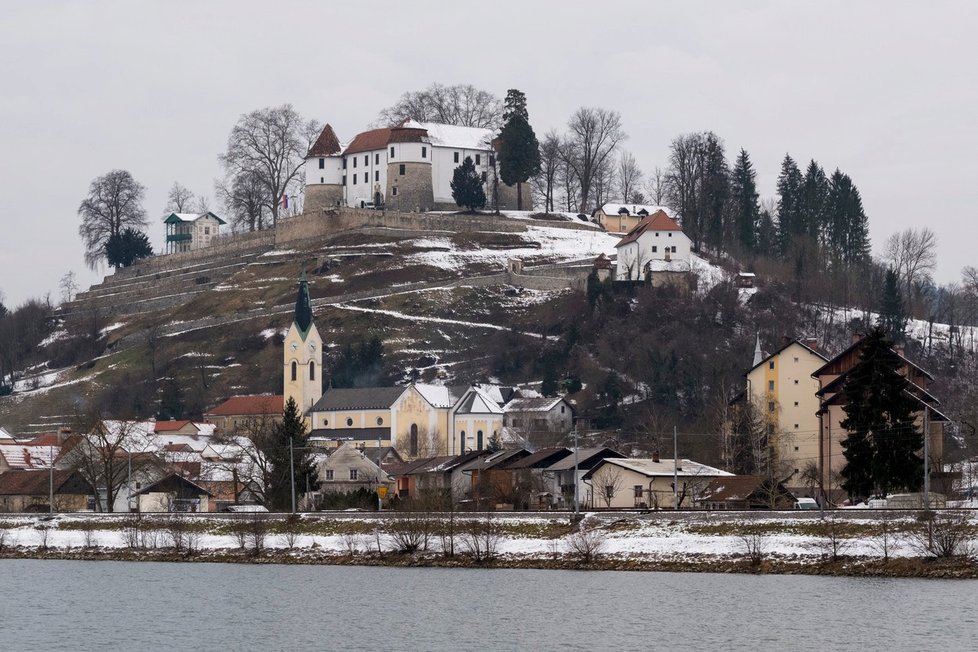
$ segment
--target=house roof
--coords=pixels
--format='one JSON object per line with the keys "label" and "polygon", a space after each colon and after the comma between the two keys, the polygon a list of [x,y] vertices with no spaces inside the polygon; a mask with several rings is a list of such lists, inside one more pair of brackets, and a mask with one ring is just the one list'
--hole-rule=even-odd
{"label": "house roof", "polygon": [[212,493],[200,485],[177,473],[172,473],[136,492],[134,495],[138,495],[159,492],[168,492],[178,490],[182,488],[190,490],[213,497]]}
{"label": "house roof", "polygon": [[284,395],[245,395],[233,396],[206,412],[204,416],[270,415],[279,415],[283,413],[284,407]]}
{"label": "house roof", "polygon": [[436,408],[449,408],[455,405],[466,392],[470,386],[450,386],[414,383],[413,386],[429,404]]}
{"label": "house roof", "polygon": [[358,133],[342,153],[348,155],[369,151],[378,150],[386,148],[390,138],[391,128],[380,128]]}
{"label": "house roof", "polygon": [[564,447],[556,447],[554,448],[545,448],[537,451],[523,458],[510,463],[505,468],[515,470],[533,468],[545,468],[573,454],[572,450]]}
{"label": "house roof", "polygon": [[[765,483],[770,481],[768,477],[757,475],[734,475],[732,476],[720,477],[711,481],[698,497],[701,502],[705,500],[719,502],[748,500],[764,488]],[[791,494],[782,484],[778,482],[778,493],[785,498],[794,498]]]}
{"label": "house roof", "polygon": [[514,398],[504,406],[505,413],[516,412],[548,412],[562,402],[567,402],[561,397],[540,397],[538,398]]}
{"label": "house roof", "polygon": [[644,218],[615,245],[616,248],[637,241],[644,233],[652,231],[677,231],[682,232],[682,228],[677,221],[669,217],[664,211],[659,210]]}
{"label": "house roof", "polygon": [[183,223],[192,223],[202,218],[210,216],[223,225],[227,223],[214,213],[209,211],[204,213],[171,213],[163,218],[164,223],[170,224]]}
{"label": "house roof", "polygon": [[338,388],[329,388],[309,411],[316,412],[367,409],[389,409],[393,404],[404,392],[406,388],[402,386],[392,387]]}
{"label": "house roof", "polygon": [[388,143],[423,142],[428,142],[427,133],[423,128],[417,127],[395,127],[391,128]]}
{"label": "house roof", "polygon": [[474,385],[479,389],[489,398],[501,406],[511,400],[516,392],[516,388],[508,386],[493,385],[487,384]]}
{"label": "house roof", "polygon": [[527,457],[530,453],[524,449],[505,449],[491,454],[485,457],[477,458],[465,466],[465,471],[480,471],[487,470],[498,467],[503,467],[507,464],[524,457]]}
{"label": "house roof", "polygon": [[321,440],[334,441],[375,441],[379,439],[390,439],[391,433],[390,428],[386,427],[372,427],[368,428],[350,428],[328,429],[316,429],[311,432],[310,437]]}
{"label": "house roof", "polygon": [[467,392],[455,412],[459,414],[502,414],[504,410],[492,397],[477,387],[471,387]]}
{"label": "house roof", "polygon": [[307,153],[306,158],[319,157],[326,157],[338,154],[341,150],[341,146],[331,125],[327,123],[317,139]]}
{"label": "house roof", "polygon": [[56,470],[52,473],[48,470],[23,470],[9,471],[0,475],[0,495],[49,495],[51,480],[53,476],[54,492],[60,494],[69,482],[87,485],[79,472],[70,469]]}
{"label": "house roof", "polygon": [[668,215],[673,211],[665,206],[636,204],[606,203],[598,209],[594,211],[595,215],[599,210],[607,215],[630,215],[637,216],[641,214],[647,215],[651,215],[659,211],[663,211]]}
{"label": "house roof", "polygon": [[56,432],[52,432],[50,433],[45,433],[34,436],[33,438],[25,442],[27,445],[36,446],[60,446],[62,440],[60,434]]}
{"label": "house roof", "polygon": [[16,438],[8,431],[4,428],[0,426],[0,441],[5,440],[15,440]]}
{"label": "house roof", "polygon": [[392,454],[396,463],[401,463],[403,460],[395,448],[388,446],[380,447],[366,448],[362,451],[365,457],[375,464],[378,464],[378,460],[384,461],[382,460]]}
{"label": "house roof", "polygon": [[796,344],[822,359],[824,361],[828,361],[827,357],[818,351],[808,346],[801,341],[796,339],[792,339],[784,344],[774,352],[762,358],[762,360],[751,367],[745,375],[747,375],[755,369],[763,365],[787,349]]}
{"label": "house roof", "polygon": [[189,420],[166,420],[164,421],[157,421],[154,428],[155,432],[159,433],[164,432],[170,432],[180,430],[188,425],[192,425],[196,430],[200,429]]}
{"label": "house roof", "polygon": [[45,469],[50,467],[60,452],[60,446],[41,446],[17,443],[5,443],[9,440],[0,440],[0,455],[12,469]]}
{"label": "house roof", "polygon": [[420,122],[412,120],[403,122],[402,127],[412,129],[422,129],[426,132],[429,142],[434,146],[453,148],[477,150],[489,150],[494,137],[493,130],[484,128],[460,126],[429,122]]}
{"label": "house roof", "polygon": [[[650,458],[639,459],[635,458],[626,458],[616,459],[608,458],[603,463],[616,465],[648,477],[672,476],[675,474],[682,477],[696,477],[733,476],[731,473],[687,459],[679,459],[678,464],[674,466],[674,459],[661,459],[657,460]],[[592,476],[597,469],[597,465],[585,475],[585,479]]]}
{"label": "house roof", "polygon": [[[579,448],[577,459],[577,464],[579,469],[589,469],[603,459],[612,458],[625,458],[623,454],[606,447]],[[549,471],[562,471],[573,470],[575,463],[575,459],[573,453],[573,449],[570,449],[572,454],[546,468]]]}
{"label": "house roof", "polygon": [[[813,378],[817,378],[824,373],[833,365],[838,361],[849,354],[855,349],[861,346],[866,336],[853,343],[848,347],[837,355],[830,359],[822,366],[811,374]],[[928,372],[914,363],[894,349],[893,350],[905,364],[914,368],[930,380],[934,380],[934,377]]]}

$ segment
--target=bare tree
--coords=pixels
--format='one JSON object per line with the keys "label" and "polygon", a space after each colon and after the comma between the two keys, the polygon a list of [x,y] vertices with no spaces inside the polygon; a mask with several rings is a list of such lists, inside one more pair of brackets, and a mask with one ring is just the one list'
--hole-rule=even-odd
{"label": "bare tree", "polygon": [[486,91],[477,89],[471,85],[462,85],[446,86],[435,83],[423,90],[404,93],[394,105],[381,110],[377,121],[385,126],[397,125],[406,119],[413,119],[420,122],[433,122],[461,126],[498,129],[502,122],[503,104],[499,98]]}
{"label": "bare tree", "polygon": [[569,137],[573,154],[567,161],[580,185],[581,210],[589,211],[593,198],[594,185],[601,172],[602,166],[606,164],[619,145],[627,136],[622,127],[620,113],[602,108],[581,107],[573,114],[568,123],[570,133]]}
{"label": "bare tree", "polygon": [[639,190],[643,174],[638,165],[634,155],[627,151],[622,151],[616,166],[617,179],[619,195],[623,202],[632,202],[635,195],[640,192]]}
{"label": "bare tree", "polygon": [[79,287],[77,282],[75,273],[73,271],[69,271],[59,280],[59,286],[61,290],[61,294],[62,302],[67,303],[73,300]]}
{"label": "bare tree", "polygon": [[82,222],[78,230],[85,246],[85,261],[90,268],[95,269],[106,254],[105,245],[112,236],[117,236],[127,227],[138,229],[147,225],[146,213],[142,205],[145,194],[145,187],[138,183],[128,171],[116,169],[91,181],[88,195],[80,204],[77,212]]}
{"label": "bare tree", "polygon": [[645,185],[645,189],[648,201],[655,205],[663,205],[668,194],[667,174],[660,167],[655,167],[648,177]]}
{"label": "bare tree", "polygon": [[605,545],[606,533],[596,524],[588,523],[586,519],[579,522],[577,530],[568,537],[568,549],[571,554],[583,563],[590,563],[599,557]]}
{"label": "bare tree", "polygon": [[665,176],[666,188],[665,198],[682,219],[684,230],[691,238],[695,249],[699,249],[700,240],[702,235],[699,223],[699,195],[702,182],[703,156],[705,141],[703,134],[694,133],[678,136],[672,143],[670,147],[669,168]]}
{"label": "bare tree", "polygon": [[599,472],[595,474],[593,483],[596,496],[603,502],[607,508],[611,508],[615,498],[619,493],[623,486],[623,478],[619,468],[610,464],[606,464]]}
{"label": "bare tree", "polygon": [[192,208],[195,196],[193,192],[178,182],[174,182],[168,193],[166,211],[168,213],[184,213],[189,212]]}
{"label": "bare tree", "polygon": [[555,208],[555,196],[561,164],[560,147],[561,141],[556,131],[552,130],[545,134],[540,144],[541,172],[534,178],[534,186],[536,190],[543,198],[544,212],[553,212]]}
{"label": "bare tree", "polygon": [[229,179],[221,180],[216,183],[216,190],[225,210],[229,215],[232,228],[236,231],[260,231],[266,228],[265,219],[269,209],[270,202],[267,189],[258,175],[250,171],[244,171]]}
{"label": "bare tree", "polygon": [[912,301],[915,287],[930,280],[936,266],[936,251],[937,241],[935,233],[926,227],[919,230],[911,228],[891,235],[886,244],[884,259],[897,273],[904,287],[905,297],[908,302]]}
{"label": "bare tree", "polygon": [[316,121],[305,121],[292,105],[285,104],[278,107],[266,107],[241,116],[229,135],[227,149],[220,158],[228,179],[234,179],[243,174],[253,175],[255,180],[264,190],[264,205],[271,213],[273,225],[277,224],[282,200],[291,187],[298,187],[305,156],[318,134],[319,126]]}

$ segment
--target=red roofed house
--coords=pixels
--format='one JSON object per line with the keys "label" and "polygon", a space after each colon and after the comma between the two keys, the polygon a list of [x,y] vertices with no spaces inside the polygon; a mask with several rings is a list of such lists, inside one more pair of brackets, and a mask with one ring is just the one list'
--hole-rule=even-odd
{"label": "red roofed house", "polygon": [[643,280],[648,272],[665,271],[688,271],[691,253],[691,241],[683,232],[677,220],[670,217],[661,209],[645,217],[615,245],[618,252],[616,276],[617,281],[636,281]]}
{"label": "red roofed house", "polygon": [[280,395],[266,395],[249,395],[233,396],[203,414],[204,422],[214,424],[218,430],[225,432],[240,432],[244,434],[262,420],[279,421],[282,416],[284,408],[284,397]]}
{"label": "red roofed house", "polygon": [[[496,146],[494,130],[406,120],[399,125],[365,131],[357,135],[348,144],[341,144],[331,126],[327,124],[306,156],[305,210],[316,211],[338,206],[362,208],[368,206],[385,206],[402,211],[457,210],[450,186],[454,170],[470,157],[485,184],[486,194],[490,198],[496,163]],[[517,208],[517,187],[498,183],[499,208]],[[524,183],[522,195],[525,209],[529,209],[529,187]]]}

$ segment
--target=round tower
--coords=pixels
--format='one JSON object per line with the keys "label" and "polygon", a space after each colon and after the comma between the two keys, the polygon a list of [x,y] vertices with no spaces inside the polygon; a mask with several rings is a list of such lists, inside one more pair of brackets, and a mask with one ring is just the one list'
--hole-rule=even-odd
{"label": "round tower", "polygon": [[391,128],[388,143],[387,206],[394,210],[405,212],[432,210],[434,203],[432,180],[432,147],[425,129],[416,127],[400,126]]}
{"label": "round tower", "polygon": [[305,163],[305,187],[304,208],[305,212],[314,212],[341,205],[343,198],[343,176],[341,146],[331,126],[327,123],[306,156]]}

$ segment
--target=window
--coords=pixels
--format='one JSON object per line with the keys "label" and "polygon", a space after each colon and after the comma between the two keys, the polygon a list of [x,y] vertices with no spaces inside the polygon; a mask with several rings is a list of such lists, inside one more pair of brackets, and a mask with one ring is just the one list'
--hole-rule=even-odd
{"label": "window", "polygon": [[768,424],[767,429],[767,434],[769,435],[773,435],[774,433],[774,425],[772,424]]}
{"label": "window", "polygon": [[768,381],[768,391],[772,393],[775,389],[775,383],[772,379],[771,381]]}
{"label": "window", "polygon": [[324,177],[321,177],[320,182],[320,183],[324,183]]}
{"label": "window", "polygon": [[416,456],[418,453],[418,428],[417,424],[412,424],[410,428],[409,451],[412,456]]}
{"label": "window", "polygon": [[660,235],[660,233],[656,232],[655,235],[655,237],[659,237]]}
{"label": "window", "polygon": [[488,158],[488,163],[491,167],[495,165],[495,159],[494,155],[490,154]]}
{"label": "window", "polygon": [[773,360],[769,362],[769,369],[772,369],[772,371],[775,367],[775,363]]}
{"label": "window", "polygon": [[314,381],[315,379],[315,362],[310,360],[309,365],[309,380]]}
{"label": "window", "polygon": [[379,182],[379,171],[375,171],[375,182]]}
{"label": "window", "polygon": [[794,424],[794,429],[798,429],[799,428],[799,424],[795,423],[797,424]]}
{"label": "window", "polygon": [[399,173],[402,177],[405,174],[406,168],[405,164],[400,164],[399,167]]}
{"label": "window", "polygon": [[481,176],[483,184],[484,183],[487,181],[487,172],[483,171]]}
{"label": "window", "polygon": [[669,236],[671,239],[672,235],[672,232],[669,232],[668,234],[668,238]]}
{"label": "window", "polygon": [[483,447],[483,431],[479,430],[478,432],[477,430],[477,449],[482,451]]}
{"label": "window", "polygon": [[356,172],[353,176],[353,182],[352,180],[353,185],[356,185],[357,183],[357,176]]}
{"label": "window", "polygon": [[350,468],[352,469],[349,469],[349,479],[353,481],[354,481],[358,479],[358,470],[354,468]]}
{"label": "window", "polygon": [[319,158],[319,169],[324,169],[325,159],[323,158]]}
{"label": "window", "polygon": [[365,166],[369,165],[369,155],[365,155],[364,158],[364,164]]}
{"label": "window", "polygon": [[324,427],[329,425],[329,423],[328,419],[323,419],[323,421],[322,423]]}
{"label": "window", "polygon": [[353,425],[353,419],[351,418],[347,418],[346,420],[346,424],[349,428],[350,427]]}
{"label": "window", "polygon": [[799,402],[798,401],[794,401],[794,406],[797,407],[799,406]]}
{"label": "window", "polygon": [[654,253],[657,253],[657,246],[652,246],[651,250],[653,254]]}
{"label": "window", "polygon": [[799,451],[799,447],[797,446],[795,446],[794,449],[795,452],[798,452]]}
{"label": "window", "polygon": [[480,154],[476,154],[475,157],[475,163],[476,165],[480,165],[481,163],[481,156]]}
{"label": "window", "polygon": [[325,469],[324,474],[325,480],[333,480],[334,478],[334,471],[331,469]]}
{"label": "window", "polygon": [[391,148],[390,146],[390,153],[389,157],[393,159],[395,155],[394,149],[393,145]]}
{"label": "window", "polygon": [[426,157],[427,149],[425,146],[422,146],[422,152],[421,157],[424,158]]}
{"label": "window", "polygon": [[344,157],[342,161],[342,169],[347,169],[347,159]]}
{"label": "window", "polygon": [[398,194],[397,191],[398,189],[395,185],[392,189],[392,196],[396,196]]}
{"label": "window", "polygon": [[297,380],[297,363],[296,361],[292,361],[291,366],[291,381],[294,382]]}
{"label": "window", "polygon": [[796,379],[792,382],[794,382],[794,385],[798,385],[800,380]]}
{"label": "window", "polygon": [[454,152],[454,163],[459,163],[459,159],[460,155],[458,151]]}
{"label": "window", "polygon": [[357,157],[354,157],[353,162],[353,168],[357,168],[357,165],[358,161]]}
{"label": "window", "polygon": [[459,443],[459,447],[458,451],[460,454],[465,452],[465,448],[466,440],[465,433],[463,430],[460,434]]}
{"label": "window", "polygon": [[206,227],[205,225],[204,230],[204,235],[210,235],[210,227]]}
{"label": "window", "polygon": [[565,413],[565,406],[561,405],[560,411],[562,415],[563,414]]}
{"label": "window", "polygon": [[379,153],[375,154],[375,165],[378,164],[379,164]]}
{"label": "window", "polygon": [[643,485],[639,484],[638,485],[634,485],[633,489],[635,498],[640,499],[643,497],[644,489]]}
{"label": "window", "polygon": [[768,404],[768,408],[769,412],[774,412],[775,410],[775,403],[773,402],[769,402]]}
{"label": "window", "polygon": [[383,424],[383,419],[382,417],[378,417],[376,420],[376,422],[378,426],[382,426]]}
{"label": "window", "polygon": [[794,357],[793,361],[795,362],[793,363],[797,363],[799,362],[799,358],[798,357]]}
{"label": "window", "polygon": [[676,246],[672,246],[671,248],[671,252],[674,253],[678,252],[677,251],[677,247]]}

